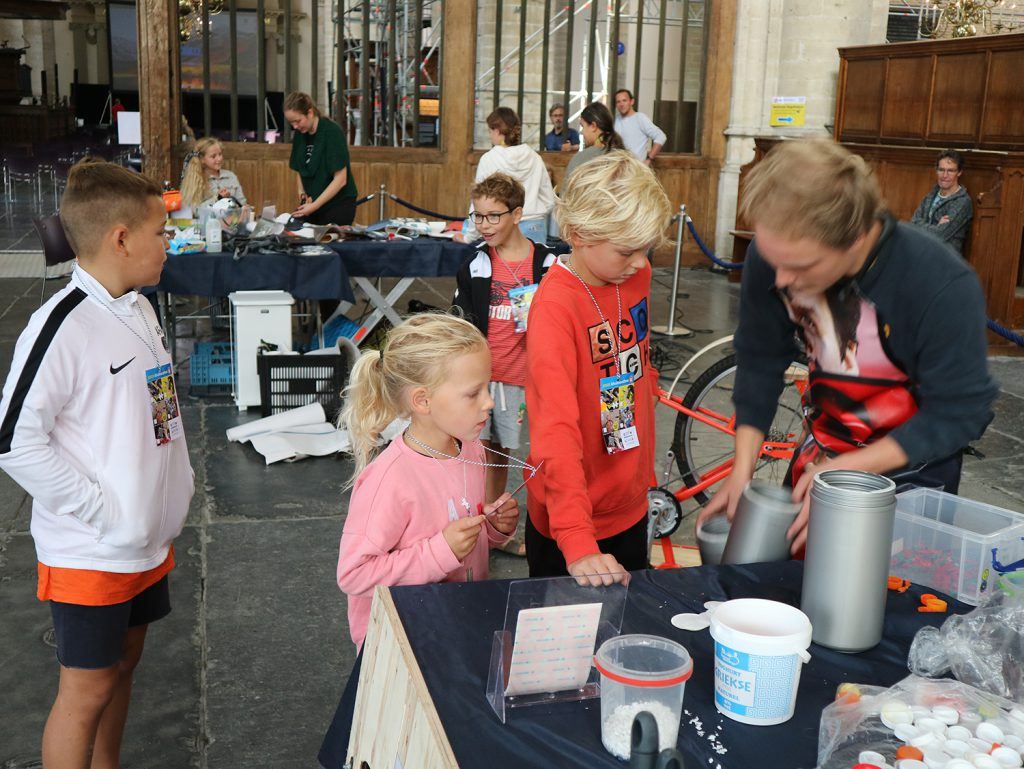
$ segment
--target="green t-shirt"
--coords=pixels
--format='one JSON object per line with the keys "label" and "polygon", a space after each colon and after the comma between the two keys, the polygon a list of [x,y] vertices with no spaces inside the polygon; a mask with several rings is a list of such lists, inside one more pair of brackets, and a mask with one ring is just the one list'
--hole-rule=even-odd
{"label": "green t-shirt", "polygon": [[340,126],[327,118],[320,116],[315,134],[294,133],[289,167],[299,173],[305,193],[315,199],[324,191],[331,182],[335,172],[345,168],[347,179],[346,183],[336,198],[356,198],[358,193],[351,169],[346,138]]}

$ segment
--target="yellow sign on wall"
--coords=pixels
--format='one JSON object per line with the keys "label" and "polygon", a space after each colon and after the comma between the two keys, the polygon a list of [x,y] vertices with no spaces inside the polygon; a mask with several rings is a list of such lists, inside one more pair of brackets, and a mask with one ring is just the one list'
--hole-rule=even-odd
{"label": "yellow sign on wall", "polygon": [[805,123],[806,97],[801,96],[795,97],[780,97],[773,97],[770,112],[770,127],[782,127],[803,126]]}

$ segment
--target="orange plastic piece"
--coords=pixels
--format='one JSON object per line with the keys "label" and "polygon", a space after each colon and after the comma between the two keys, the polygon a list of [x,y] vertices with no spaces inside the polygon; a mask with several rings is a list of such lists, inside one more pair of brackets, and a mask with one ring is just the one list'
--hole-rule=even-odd
{"label": "orange plastic piece", "polygon": [[989,753],[990,754],[998,748],[1001,747],[1001,743],[993,743]]}
{"label": "orange plastic piece", "polygon": [[895,576],[888,576],[888,590],[894,590],[900,593],[906,592],[912,584],[909,580]]}
{"label": "orange plastic piece", "polygon": [[859,687],[853,683],[848,682],[840,685],[837,690],[836,701],[840,701],[846,704],[853,704],[859,701],[861,696]]}
{"label": "orange plastic piece", "polygon": [[948,606],[946,601],[939,599],[934,594],[923,594],[921,597],[922,606],[918,607],[918,612],[925,613],[941,613],[947,611]]}
{"label": "orange plastic piece", "polygon": [[182,204],[182,198],[180,190],[170,190],[163,193],[162,195],[166,211],[169,213],[180,209]]}
{"label": "orange plastic piece", "polygon": [[923,753],[916,747],[909,745],[904,745],[897,749],[895,756],[897,760],[906,759],[915,759],[919,761],[923,759]]}

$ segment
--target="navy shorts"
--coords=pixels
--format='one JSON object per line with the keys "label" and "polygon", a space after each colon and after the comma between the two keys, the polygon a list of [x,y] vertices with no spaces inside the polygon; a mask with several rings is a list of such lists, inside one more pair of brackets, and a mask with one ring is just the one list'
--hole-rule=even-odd
{"label": "navy shorts", "polygon": [[123,655],[124,638],[129,628],[148,624],[167,616],[171,610],[167,575],[135,597],[122,603],[103,606],[90,606],[50,601],[59,664],[65,667],[85,669],[99,669],[111,667],[119,662]]}

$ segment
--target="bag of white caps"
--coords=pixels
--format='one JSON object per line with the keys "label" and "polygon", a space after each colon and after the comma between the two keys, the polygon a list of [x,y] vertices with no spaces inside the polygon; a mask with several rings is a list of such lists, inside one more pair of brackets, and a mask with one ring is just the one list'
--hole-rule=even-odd
{"label": "bag of white caps", "polygon": [[912,675],[889,688],[845,683],[837,690],[836,700],[823,710],[819,729],[818,752],[818,769],[847,769],[858,764],[879,769],[927,769],[931,767],[946,769],[1009,769],[1022,766],[1024,749],[1024,709],[1008,700],[950,679],[932,680]]}

